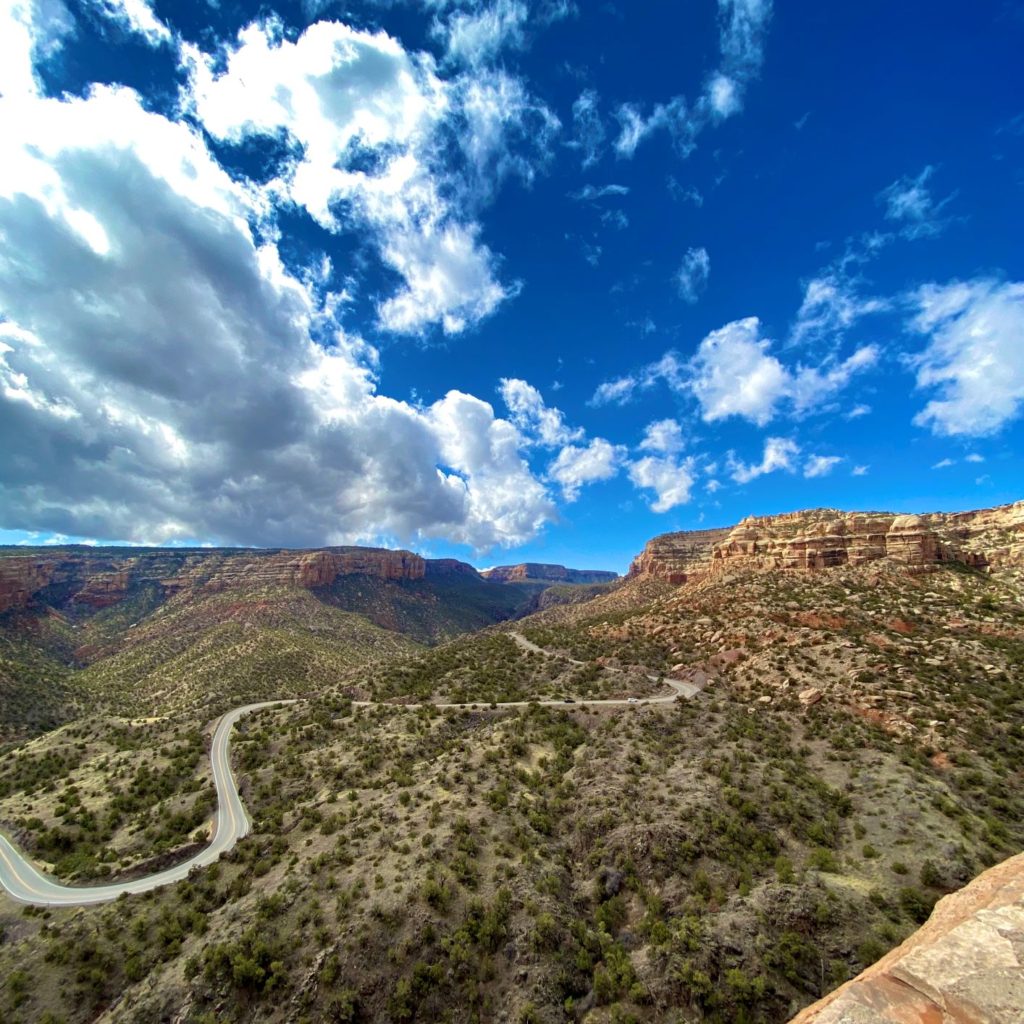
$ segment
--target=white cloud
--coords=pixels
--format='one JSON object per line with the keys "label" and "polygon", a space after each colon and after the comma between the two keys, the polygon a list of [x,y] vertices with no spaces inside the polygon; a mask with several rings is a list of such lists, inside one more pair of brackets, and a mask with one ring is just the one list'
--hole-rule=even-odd
{"label": "white cloud", "polygon": [[718,73],[712,77],[707,88],[707,96],[713,112],[717,118],[722,119],[729,117],[740,110],[742,105],[737,84],[733,79],[725,75]]}
{"label": "white cloud", "polygon": [[708,76],[703,90],[696,102],[690,105],[683,96],[676,96],[664,103],[657,103],[647,117],[635,103],[623,103],[615,113],[621,127],[614,147],[620,157],[632,157],[641,142],[655,132],[663,129],[668,131],[678,152],[684,157],[692,151],[697,137],[708,124],[720,122],[742,110],[745,91],[759,73],[764,57],[765,39],[772,12],[772,0],[718,0],[721,56],[718,68]]}
{"label": "white cloud", "polygon": [[621,210],[606,210],[602,211],[600,217],[603,224],[609,225],[618,230],[623,230],[628,227],[629,223],[628,216]]}
{"label": "white cloud", "polygon": [[[532,101],[519,81],[499,70],[482,70],[446,81],[440,78],[430,55],[410,53],[386,33],[361,31],[339,22],[316,22],[292,42],[273,21],[248,26],[224,55],[207,55],[191,44],[183,45],[183,59],[189,70],[188,99],[206,129],[217,139],[238,144],[250,136],[286,138],[292,151],[278,177],[265,186],[268,195],[293,200],[330,232],[357,226],[370,229],[383,259],[403,280],[398,293],[379,302],[380,326],[400,333],[419,333],[435,322],[453,334],[485,318],[518,289],[498,282],[495,257],[479,239],[479,227],[468,215],[510,173],[529,179],[535,171],[531,158],[511,151],[510,138],[541,159],[557,121],[544,107]],[[440,140],[450,130],[462,153],[461,165]]]}
{"label": "white cloud", "polygon": [[639,446],[640,450],[669,454],[678,454],[685,446],[685,441],[680,424],[675,419],[664,419],[647,424],[644,436]]}
{"label": "white cloud", "polygon": [[867,475],[870,467],[867,465],[855,465],[850,474],[858,477]]}
{"label": "white cloud", "polygon": [[606,133],[599,111],[599,96],[592,88],[583,91],[573,104],[572,109],[574,136],[568,144],[582,153],[582,166],[586,168],[598,162],[603,152]]}
{"label": "white cloud", "polygon": [[936,202],[927,186],[935,171],[933,166],[927,165],[918,176],[905,176],[892,183],[879,193],[878,200],[886,205],[886,219],[902,225],[900,232],[905,238],[914,239],[937,236],[951,221],[942,216],[944,208],[955,198],[955,192]]}
{"label": "white cloud", "polygon": [[836,338],[864,316],[885,311],[890,305],[886,300],[878,298],[860,298],[857,294],[853,283],[840,273],[832,272],[809,281],[791,333],[791,341],[795,344],[811,341],[815,342]]}
{"label": "white cloud", "polygon": [[862,347],[841,363],[823,367],[786,367],[768,351],[772,343],[760,336],[760,322],[755,316],[726,325],[709,334],[701,343],[691,365],[690,387],[701,407],[702,417],[708,423],[734,416],[740,416],[762,426],[774,418],[781,403],[788,400],[796,414],[802,414],[824,403],[846,386],[855,374],[873,365],[878,359],[878,350],[872,346]]}
{"label": "white cloud", "polygon": [[965,457],[965,461],[971,463],[982,463],[985,461],[984,457],[979,454],[975,453],[970,453]]}
{"label": "white cloud", "polygon": [[623,405],[632,400],[638,390],[645,390],[662,380],[673,390],[679,390],[683,387],[686,370],[686,366],[675,352],[668,352],[655,362],[649,364],[636,374],[631,374],[600,384],[587,404],[594,406],[612,404]]}
{"label": "white cloud", "polygon": [[59,51],[66,37],[75,31],[73,18],[61,0],[5,0],[0,5],[0,97],[8,99],[35,95],[39,89],[34,65],[45,61]]}
{"label": "white cloud", "polygon": [[103,15],[119,23],[127,30],[141,35],[149,45],[156,46],[170,42],[172,38],[169,28],[155,14],[150,4],[143,0],[90,0]]}
{"label": "white cloud", "polygon": [[828,361],[818,367],[798,365],[790,368],[769,352],[771,341],[761,336],[761,326],[758,317],[749,317],[728,324],[708,334],[702,341],[693,357],[685,364],[675,352],[669,352],[637,373],[627,375],[602,383],[590,400],[591,405],[626,404],[639,392],[662,380],[676,393],[688,394],[697,400],[704,422],[714,422],[738,415],[762,427],[771,421],[784,405],[791,414],[800,416],[829,402],[858,374],[876,365],[880,350],[871,345],[861,347],[842,362]]}
{"label": "white cloud", "polygon": [[638,379],[629,375],[600,384],[588,404],[595,406],[610,404],[622,405],[630,401],[639,383]]}
{"label": "white cloud", "polygon": [[434,25],[434,36],[446,42],[448,59],[464,62],[475,67],[492,59],[504,48],[522,48],[525,44],[525,27],[529,13],[526,5],[518,0],[496,0],[492,5],[473,10],[457,11],[446,20],[436,19]]}
{"label": "white cloud", "polygon": [[627,451],[623,446],[614,445],[601,438],[595,438],[584,446],[570,445],[562,449],[548,468],[547,477],[559,484],[566,501],[576,501],[582,487],[588,484],[610,479],[616,476]]}
{"label": "white cloud", "polygon": [[653,511],[660,513],[689,502],[694,481],[693,460],[689,458],[681,461],[670,455],[664,456],[647,456],[631,463],[629,470],[630,479],[637,488],[654,490],[655,494],[651,507]]}
{"label": "white cloud", "polygon": [[859,403],[850,408],[844,417],[849,420],[860,418],[871,413],[873,409],[868,405],[863,403]]}
{"label": "white cloud", "polygon": [[835,456],[811,455],[807,459],[804,465],[803,474],[805,478],[815,478],[825,476],[831,473],[835,466],[844,461],[843,457]]}
{"label": "white cloud", "polygon": [[499,388],[502,398],[508,409],[513,423],[528,437],[547,447],[555,447],[582,439],[584,432],[581,428],[570,428],[565,422],[563,413],[557,408],[547,406],[539,390],[524,380],[513,378],[502,378]]}
{"label": "white cloud", "polygon": [[339,328],[316,274],[303,283],[287,271],[274,244],[257,244],[248,223],[263,216],[262,200],[219,167],[197,132],[149,111],[131,90],[97,87],[84,99],[3,98],[0,111],[7,129],[0,138],[0,305],[6,318],[0,325],[0,498],[5,526],[91,537],[164,542],[196,537],[243,544],[315,544],[439,537],[481,548],[525,542],[555,516],[551,497],[523,459],[524,438],[480,399],[454,391],[424,409],[377,393],[374,349]]}
{"label": "white cloud", "polygon": [[931,469],[942,469],[951,467],[955,465],[955,460],[949,458],[945,458],[932,465]]}
{"label": "white cloud", "polygon": [[645,121],[636,105],[631,103],[625,103],[620,105],[615,115],[620,125],[619,135],[615,143],[616,153],[620,156],[631,157],[642,139],[652,130],[652,122]]}
{"label": "white cloud", "polygon": [[569,198],[579,201],[591,202],[611,196],[623,196],[629,193],[629,187],[613,183],[600,186],[588,184],[579,190],[569,194]]}
{"label": "white cloud", "polygon": [[710,259],[707,250],[702,247],[688,249],[675,276],[675,280],[681,298],[688,303],[696,303],[700,295],[706,288],[710,273]]}
{"label": "white cloud", "polygon": [[736,459],[735,454],[729,451],[727,460],[732,479],[737,483],[745,484],[763,475],[780,470],[795,472],[795,459],[800,455],[800,447],[794,440],[778,437],[768,437],[765,441],[762,459],[759,464],[750,465]]}
{"label": "white cloud", "polygon": [[1024,282],[1003,283],[987,279],[956,281],[947,285],[927,284],[910,297],[917,310],[910,328],[928,338],[926,349],[912,357],[918,388],[938,393],[913,419],[916,424],[929,427],[937,435],[984,436],[994,434],[1020,415],[1024,401],[1024,363],[1021,340],[1024,336]]}
{"label": "white cloud", "polygon": [[693,362],[692,390],[702,410],[702,417],[707,423],[738,415],[762,426],[774,418],[776,407],[788,393],[792,379],[781,363],[767,352],[771,343],[759,336],[760,324],[756,316],[731,323],[709,334],[701,343]]}
{"label": "white cloud", "polygon": [[846,387],[855,375],[876,365],[880,355],[879,349],[872,344],[857,349],[845,361],[818,368],[798,366],[792,374],[789,392],[795,411],[799,414],[820,406]]}

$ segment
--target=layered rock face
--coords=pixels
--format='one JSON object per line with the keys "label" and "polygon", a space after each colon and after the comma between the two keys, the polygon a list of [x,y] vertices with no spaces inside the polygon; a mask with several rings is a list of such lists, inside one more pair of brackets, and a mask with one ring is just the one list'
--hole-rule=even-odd
{"label": "layered rock face", "polygon": [[618,578],[618,573],[598,570],[577,570],[554,564],[530,563],[522,563],[517,565],[495,567],[484,571],[480,574],[490,580],[497,582],[531,582],[535,581],[557,583],[591,584],[612,582]]}
{"label": "layered rock face", "polygon": [[887,513],[847,513],[832,509],[818,509],[765,517],[748,517],[731,529],[674,533],[655,538],[634,561],[629,576],[646,576],[677,584],[704,578],[734,568],[814,570],[844,564],[861,564],[886,557],[916,569],[953,561],[980,568],[1024,566],[1024,501],[996,508],[953,514],[898,515]]}
{"label": "layered rock face", "polygon": [[1009,1024],[1019,1024],[1024,1018],[1024,853],[987,870],[963,889],[942,899],[925,925],[888,955],[847,984],[801,1012],[790,1024]]}
{"label": "layered rock face", "polygon": [[341,575],[363,574],[387,580],[421,580],[427,573],[427,561],[413,552],[359,547],[344,547],[307,551],[146,550],[128,549],[121,553],[56,550],[53,554],[13,555],[0,558],[0,613],[41,603],[97,610],[121,602],[132,588],[147,584],[159,586],[166,596],[182,590],[212,591],[227,590],[238,584],[303,587],[310,590],[329,586]]}
{"label": "layered rock face", "polygon": [[664,534],[649,541],[641,554],[634,559],[628,572],[629,577],[643,577],[662,580],[672,584],[680,584],[705,577],[710,569],[712,550],[716,544],[726,539],[730,532],[729,527],[702,531],[686,531]]}

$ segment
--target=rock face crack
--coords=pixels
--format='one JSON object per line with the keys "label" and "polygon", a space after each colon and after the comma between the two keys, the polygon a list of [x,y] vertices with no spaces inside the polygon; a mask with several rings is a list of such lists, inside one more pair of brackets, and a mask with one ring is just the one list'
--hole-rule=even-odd
{"label": "rock face crack", "polygon": [[1022,1024],[1024,1020],[1024,854],[1020,854],[986,871],[961,890],[942,899],[925,925],[873,966],[793,1019],[792,1024]]}

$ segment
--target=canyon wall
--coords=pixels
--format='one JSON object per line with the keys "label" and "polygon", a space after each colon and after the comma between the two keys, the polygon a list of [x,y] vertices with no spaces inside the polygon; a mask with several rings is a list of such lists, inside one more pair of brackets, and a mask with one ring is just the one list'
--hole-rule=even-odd
{"label": "canyon wall", "polygon": [[1020,854],[982,873],[964,888],[940,900],[928,921],[902,944],[863,973],[797,1015],[790,1024],[930,1024],[1019,1024],[1024,1018],[1024,854]]}
{"label": "canyon wall", "polygon": [[485,578],[497,582],[532,582],[536,581],[555,583],[590,584],[612,582],[619,578],[616,572],[597,570],[578,570],[555,564],[531,563],[522,563],[516,565],[500,566],[485,570],[481,573]]}
{"label": "canyon wall", "polygon": [[340,575],[363,574],[387,580],[417,580],[425,577],[428,561],[411,552],[373,548],[343,547],[306,551],[195,549],[164,549],[91,552],[87,549],[56,550],[52,553],[6,554],[0,558],[0,613],[39,604],[99,609],[121,602],[132,588],[155,584],[167,595],[186,589],[209,592],[229,589],[236,585],[297,586],[310,589],[330,586]]}
{"label": "canyon wall", "polygon": [[816,509],[773,516],[745,518],[736,527],[713,530],[672,533],[653,538],[632,564],[629,575],[659,579],[676,584],[706,578],[734,568],[811,570],[846,564],[859,564],[888,558],[919,570],[944,562],[958,562],[977,568],[1024,566],[1024,501],[991,509],[949,514],[897,515],[889,513],[847,513],[832,509]]}

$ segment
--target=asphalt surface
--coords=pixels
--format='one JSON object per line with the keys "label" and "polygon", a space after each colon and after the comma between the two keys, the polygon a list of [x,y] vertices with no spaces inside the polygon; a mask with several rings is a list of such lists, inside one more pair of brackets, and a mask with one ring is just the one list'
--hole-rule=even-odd
{"label": "asphalt surface", "polygon": [[[64,885],[41,872],[0,831],[0,884],[17,902],[39,906],[83,906],[111,901],[125,894],[139,894],[186,879],[192,869],[212,863],[249,833],[251,825],[230,766],[230,737],[233,727],[240,718],[257,709],[296,703],[293,699],[250,704],[230,711],[221,718],[214,733],[210,755],[212,772],[218,803],[214,833],[210,844],[197,854],[177,866],[137,879],[100,886],[81,887]],[[662,705],[693,696],[701,689],[696,685],[666,678],[662,681],[674,692],[662,696],[635,698],[522,701],[499,703],[497,707],[526,707],[536,704],[549,707],[584,706],[618,706],[640,704]],[[441,708],[492,707],[488,701],[471,703],[443,703],[430,706]],[[538,653],[547,653],[514,631],[511,635],[520,646]],[[419,704],[388,705],[413,709],[423,706]],[[355,706],[374,706],[374,702],[354,701]],[[662,677],[648,676],[656,683]]]}
{"label": "asphalt surface", "polygon": [[207,865],[215,861],[250,831],[250,822],[241,799],[230,765],[230,736],[235,723],[245,714],[261,708],[292,703],[289,699],[251,704],[230,711],[221,718],[215,731],[210,752],[211,766],[218,804],[214,835],[209,845],[193,857],[174,867],[138,879],[100,886],[80,887],[63,885],[42,873],[16,849],[4,835],[0,833],[0,884],[16,901],[39,906],[81,906],[111,901],[126,893],[135,894],[142,893],[185,879],[193,868]]}

